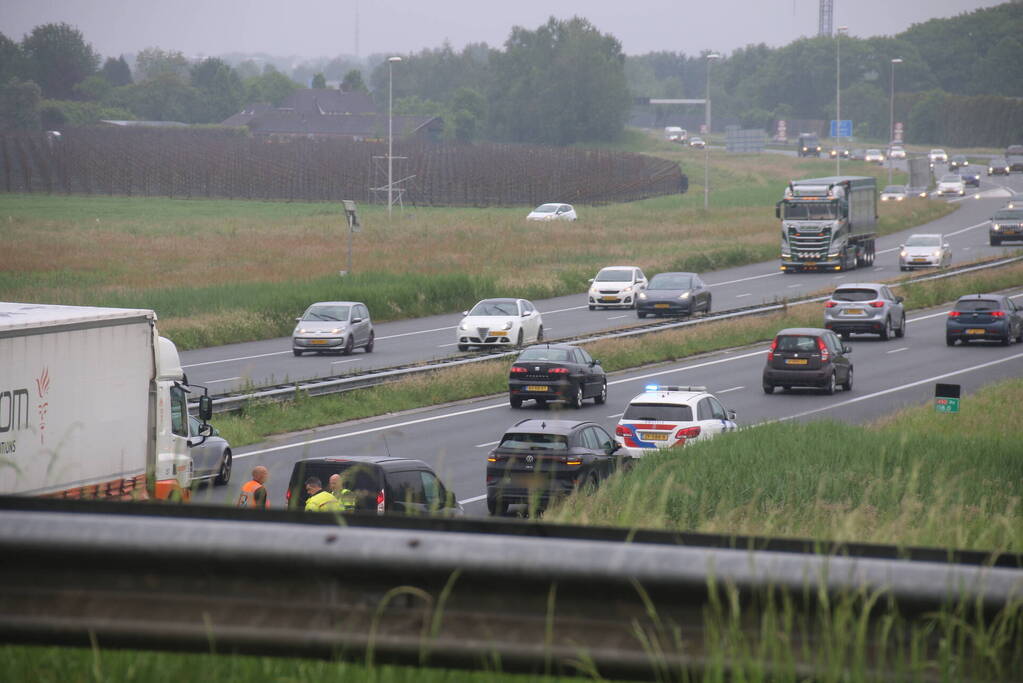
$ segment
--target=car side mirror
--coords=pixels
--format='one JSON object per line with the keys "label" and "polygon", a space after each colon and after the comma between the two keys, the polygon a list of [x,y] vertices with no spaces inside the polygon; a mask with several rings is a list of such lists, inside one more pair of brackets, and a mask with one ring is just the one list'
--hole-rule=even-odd
{"label": "car side mirror", "polygon": [[596,366],[600,364],[600,361],[596,359],[591,359],[590,364],[591,368],[592,366]]}
{"label": "car side mirror", "polygon": [[199,397],[198,412],[199,419],[206,423],[213,415],[213,400],[207,394]]}
{"label": "car side mirror", "polygon": [[468,311],[463,311],[461,315],[464,316],[468,316]]}
{"label": "car side mirror", "polygon": [[902,303],[904,300],[905,299],[901,296],[896,296],[895,299],[896,303]]}
{"label": "car side mirror", "polygon": [[528,312],[523,312],[521,315],[521,317],[527,317],[531,314]]}
{"label": "car side mirror", "polygon": [[943,248],[947,248],[946,249],[950,248],[950,244],[946,242],[946,243],[943,244]]}
{"label": "car side mirror", "polygon": [[301,322],[301,317],[296,317],[295,320],[297,322]]}
{"label": "car side mirror", "polygon": [[737,412],[733,409],[728,409],[727,412],[728,419],[734,421],[737,417]]}
{"label": "car side mirror", "polygon": [[844,354],[851,354],[852,352],[852,347],[848,345],[843,345],[842,348]]}
{"label": "car side mirror", "polygon": [[591,278],[587,281],[592,284],[593,283],[595,279],[593,278]]}
{"label": "car side mirror", "polygon": [[362,318],[357,317],[351,319],[351,324],[355,324],[360,323],[362,322]]}

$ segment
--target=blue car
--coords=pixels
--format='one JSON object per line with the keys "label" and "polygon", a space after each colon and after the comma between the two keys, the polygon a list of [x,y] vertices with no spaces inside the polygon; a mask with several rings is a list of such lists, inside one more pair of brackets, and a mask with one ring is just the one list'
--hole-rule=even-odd
{"label": "blue car", "polygon": [[970,341],[981,340],[998,341],[1007,346],[1014,340],[1023,343],[1023,314],[1010,297],[994,294],[973,294],[960,297],[946,319],[946,342],[948,346],[953,346],[957,340],[965,344]]}
{"label": "blue car", "polygon": [[964,186],[979,187],[980,183],[980,174],[979,170],[969,167],[960,167],[958,170],[958,174],[963,181]]}

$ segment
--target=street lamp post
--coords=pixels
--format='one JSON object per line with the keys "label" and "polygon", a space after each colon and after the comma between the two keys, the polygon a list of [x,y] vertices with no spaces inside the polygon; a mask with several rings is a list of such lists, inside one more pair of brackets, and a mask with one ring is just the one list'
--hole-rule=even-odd
{"label": "street lamp post", "polygon": [[892,175],[891,144],[894,139],[894,68],[895,64],[904,62],[901,58],[893,58],[891,62],[890,87],[890,116],[889,139],[888,170],[888,184],[891,185],[892,181]]}
{"label": "street lamp post", "polygon": [[835,137],[836,159],[836,176],[841,175],[840,169],[841,155],[840,145],[841,133],[840,87],[840,38],[842,34],[848,31],[848,26],[838,26],[836,32],[836,124]]}
{"label": "street lamp post", "polygon": [[393,205],[393,64],[401,61],[401,57],[396,56],[388,58],[389,84],[388,109],[388,153],[387,157],[388,179],[388,216],[391,217]]}
{"label": "street lamp post", "polygon": [[720,59],[720,55],[716,53],[708,53],[705,58],[707,59],[706,80],[705,126],[706,130],[706,138],[704,141],[704,168],[705,172],[704,193],[704,209],[707,210],[709,205],[709,140],[711,129],[711,103],[709,87],[710,70],[712,62],[715,60]]}

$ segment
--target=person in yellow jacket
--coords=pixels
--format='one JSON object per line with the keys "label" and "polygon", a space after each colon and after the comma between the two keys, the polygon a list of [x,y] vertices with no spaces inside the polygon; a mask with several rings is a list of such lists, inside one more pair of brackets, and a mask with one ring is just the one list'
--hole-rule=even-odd
{"label": "person in yellow jacket", "polygon": [[306,490],[309,495],[305,507],[305,511],[324,512],[339,512],[341,507],[337,499],[332,493],[323,490],[322,485],[322,481],[317,477],[309,477],[305,483]]}
{"label": "person in yellow jacket", "polygon": [[328,487],[330,491],[337,499],[343,511],[348,512],[355,510],[356,500],[355,494],[344,485],[340,474],[332,474],[329,479],[328,483]]}

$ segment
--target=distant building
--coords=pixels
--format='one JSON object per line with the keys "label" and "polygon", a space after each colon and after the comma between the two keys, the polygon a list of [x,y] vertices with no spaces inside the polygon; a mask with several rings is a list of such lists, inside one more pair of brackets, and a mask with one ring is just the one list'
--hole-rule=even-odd
{"label": "distant building", "polygon": [[189,124],[181,122],[173,121],[139,120],[100,120],[100,123],[120,127],[188,127]]}
{"label": "distant building", "polygon": [[[221,122],[225,126],[247,126],[254,135],[278,137],[337,137],[356,140],[386,139],[388,132],[388,116],[378,112],[372,98],[366,93],[324,89],[299,89],[291,93],[278,108],[264,103],[249,104],[245,109]],[[438,141],[443,131],[443,121],[440,117],[422,116],[397,116],[393,117],[394,136],[399,139],[414,138],[429,141]]]}

